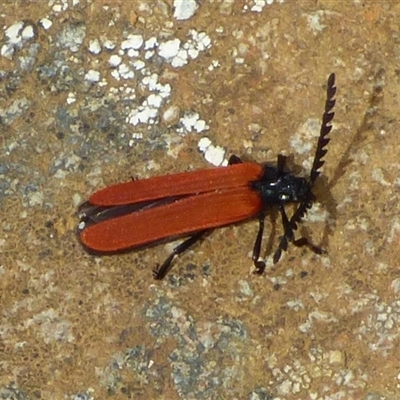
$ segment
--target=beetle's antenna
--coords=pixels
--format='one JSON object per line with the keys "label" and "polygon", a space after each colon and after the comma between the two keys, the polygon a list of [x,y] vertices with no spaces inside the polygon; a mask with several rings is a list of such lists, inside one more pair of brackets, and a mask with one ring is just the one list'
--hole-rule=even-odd
{"label": "beetle's antenna", "polygon": [[[320,168],[323,166],[324,162],[323,158],[327,152],[326,145],[329,143],[330,139],[326,137],[332,130],[332,125],[330,124],[334,116],[334,112],[332,110],[335,105],[336,100],[334,98],[336,93],[335,78],[335,74],[331,73],[328,79],[327,86],[327,96],[325,104],[325,109],[322,120],[318,142],[313,163],[310,174],[310,181],[309,179],[310,189],[314,184],[316,179],[320,174]],[[286,251],[289,242],[307,244],[314,248],[310,243],[301,239],[297,241],[294,240],[294,231],[297,230],[298,224],[307,212],[312,206],[314,199],[314,194],[310,191],[307,199],[300,204],[293,215],[290,220],[287,220],[286,214],[281,212],[284,224],[285,232],[273,257],[273,262],[276,263],[279,261],[282,251]]]}
{"label": "beetle's antenna", "polygon": [[334,97],[336,93],[335,78],[335,74],[331,73],[328,79],[327,86],[327,96],[325,104],[325,110],[323,115],[322,120],[318,142],[313,163],[310,174],[310,184],[312,187],[316,179],[320,174],[320,168],[323,166],[324,162],[323,158],[327,152],[326,145],[329,143],[330,139],[326,137],[330,132],[332,128],[331,122],[334,116],[334,112],[331,111],[335,105],[336,99],[335,101]]}

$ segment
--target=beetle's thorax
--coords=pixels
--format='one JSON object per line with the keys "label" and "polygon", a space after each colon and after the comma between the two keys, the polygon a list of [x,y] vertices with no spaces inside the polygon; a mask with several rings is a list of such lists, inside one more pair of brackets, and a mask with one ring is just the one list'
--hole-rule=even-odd
{"label": "beetle's thorax", "polygon": [[259,193],[265,205],[272,204],[278,204],[294,202],[300,202],[305,201],[312,196],[310,184],[307,179],[301,177],[297,177],[287,172],[278,169],[278,168],[270,166],[264,166],[264,173],[260,180],[251,182],[250,187]]}

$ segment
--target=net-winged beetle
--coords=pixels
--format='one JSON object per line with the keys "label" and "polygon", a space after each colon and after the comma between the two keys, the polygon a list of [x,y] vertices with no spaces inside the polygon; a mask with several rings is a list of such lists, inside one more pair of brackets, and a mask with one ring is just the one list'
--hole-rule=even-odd
{"label": "net-winged beetle", "polygon": [[[80,208],[81,222],[79,226],[79,234],[82,244],[90,251],[101,254],[112,253],[145,247],[153,244],[187,236],[188,238],[175,247],[164,263],[154,269],[154,279],[163,279],[170,269],[174,258],[189,248],[212,229],[240,222],[255,217],[259,218],[259,228],[253,250],[253,260],[257,273],[261,274],[265,268],[265,263],[259,260],[266,213],[273,206],[277,207],[281,215],[284,232],[273,258],[274,263],[278,262],[283,251],[287,250],[289,242],[299,245],[309,244],[305,237],[295,240],[294,233],[299,223],[315,200],[312,190],[324,162],[323,158],[327,152],[328,136],[332,128],[331,122],[334,116],[333,108],[335,104],[335,76],[333,73],[328,77],[326,102],[313,164],[308,178],[298,177],[285,170],[286,157],[278,154],[276,166],[242,161],[238,156],[231,156],[228,166],[180,173],[127,182],[110,186],[96,192]],[[289,220],[284,207],[287,203],[297,203],[297,207]]]}

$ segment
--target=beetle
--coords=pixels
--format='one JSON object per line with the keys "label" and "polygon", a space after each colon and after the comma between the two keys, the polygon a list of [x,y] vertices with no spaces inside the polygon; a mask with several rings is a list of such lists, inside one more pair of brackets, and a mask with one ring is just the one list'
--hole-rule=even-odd
{"label": "beetle", "polygon": [[[110,254],[144,247],[182,237],[189,237],[176,246],[164,262],[153,269],[154,279],[163,279],[169,271],[174,258],[192,246],[212,229],[236,223],[257,217],[259,221],[259,228],[254,245],[252,257],[256,273],[261,274],[265,271],[265,261],[259,261],[266,214],[273,207],[277,207],[282,219],[283,235],[273,256],[273,262],[277,263],[290,242],[298,246],[308,245],[314,252],[321,253],[320,249],[310,243],[305,238],[295,239],[294,233],[303,217],[312,206],[315,199],[312,189],[323,165],[329,139],[327,135],[331,132],[336,90],[334,73],[328,77],[325,107],[312,167],[308,178],[296,176],[285,170],[286,157],[278,154],[276,166],[243,161],[235,155],[231,156],[227,167],[218,167],[130,181],[109,186],[94,193],[80,208],[80,223],[78,227],[80,241],[87,250],[99,254]],[[297,207],[289,220],[284,206],[289,203],[297,203]]]}

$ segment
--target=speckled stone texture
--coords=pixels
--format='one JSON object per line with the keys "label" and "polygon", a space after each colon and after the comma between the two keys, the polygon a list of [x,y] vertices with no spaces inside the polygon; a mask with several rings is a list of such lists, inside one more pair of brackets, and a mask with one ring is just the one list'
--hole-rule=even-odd
{"label": "speckled stone texture", "polygon": [[[0,255],[0,399],[157,399],[394,400],[399,398],[400,239],[399,30],[400,2],[385,1],[294,1],[244,0],[193,1],[163,0],[107,1],[58,0],[50,1],[1,2],[0,77]],[[322,256],[291,246],[274,269],[270,259],[282,232],[277,212],[267,218],[265,246],[268,267],[263,277],[252,275],[251,251],[258,226],[255,221],[215,231],[178,260],[164,282],[154,282],[151,269],[166,257],[174,244],[162,244],[146,250],[109,257],[96,257],[85,252],[76,237],[77,207],[97,189],[116,182],[222,164],[233,154],[258,162],[275,162],[279,152],[290,157],[289,167],[298,175],[309,171],[324,105],[326,79],[335,71],[338,89],[335,121],[322,174],[314,188],[318,199],[299,232],[327,251]]]}

